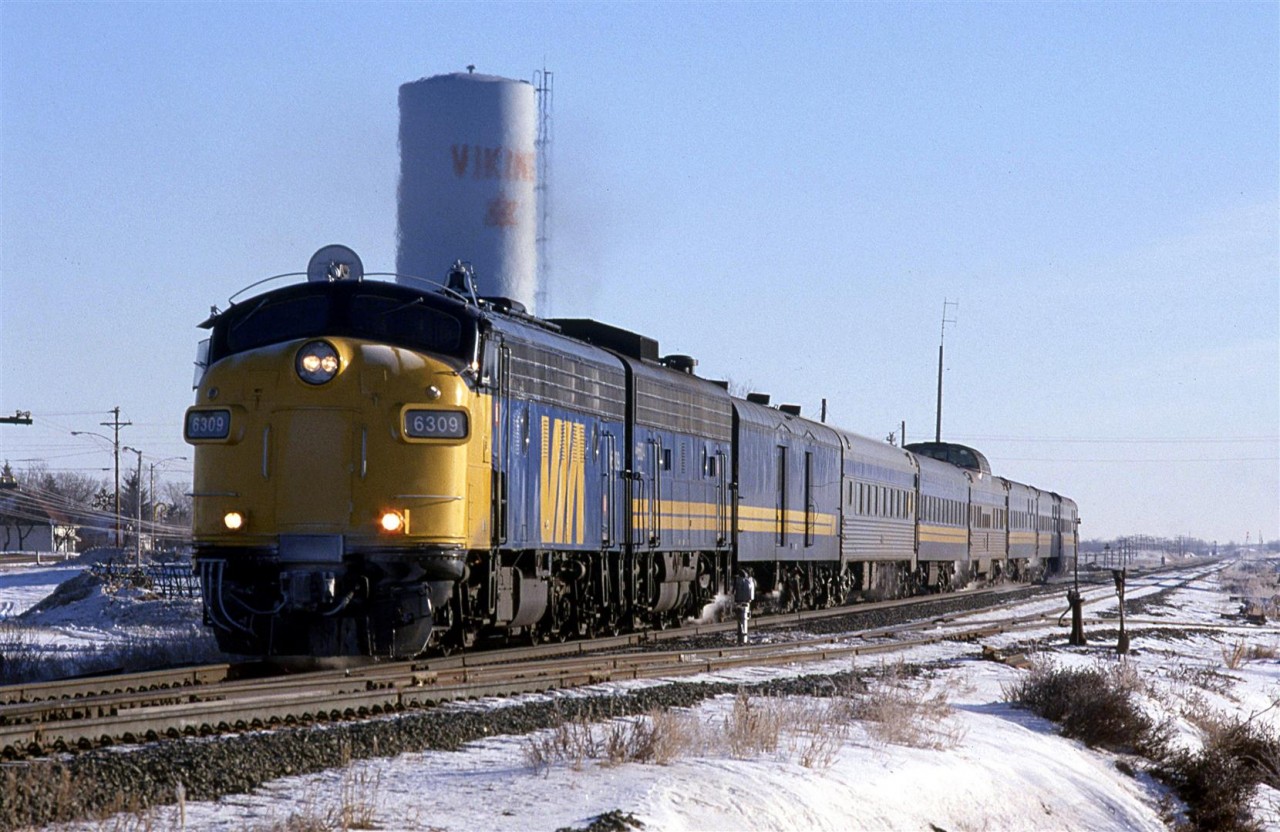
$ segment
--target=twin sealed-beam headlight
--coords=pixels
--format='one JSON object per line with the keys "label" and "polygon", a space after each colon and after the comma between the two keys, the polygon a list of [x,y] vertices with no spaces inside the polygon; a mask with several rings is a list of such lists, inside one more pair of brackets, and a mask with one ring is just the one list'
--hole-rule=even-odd
{"label": "twin sealed-beam headlight", "polygon": [[318,385],[329,381],[337,374],[341,363],[336,349],[326,341],[310,341],[298,351],[295,363],[296,372],[301,379],[309,384]]}
{"label": "twin sealed-beam headlight", "polygon": [[223,519],[224,525],[229,531],[240,531],[246,526],[246,519],[243,513],[236,511],[230,511],[225,514]]}

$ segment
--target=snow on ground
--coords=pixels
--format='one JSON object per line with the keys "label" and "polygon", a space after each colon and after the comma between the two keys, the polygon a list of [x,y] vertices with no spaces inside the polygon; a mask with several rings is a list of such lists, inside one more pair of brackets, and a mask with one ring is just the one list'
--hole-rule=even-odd
{"label": "snow on ground", "polygon": [[[1004,702],[1004,689],[1027,671],[980,659],[982,644],[944,643],[913,648],[901,658],[936,668],[908,684],[928,687],[921,697],[944,695],[949,708],[930,728],[934,740],[912,746],[887,741],[862,722],[845,723],[826,755],[807,767],[801,750],[815,741],[796,725],[785,726],[777,749],[736,756],[722,737],[736,698],[728,695],[707,701],[683,716],[703,734],[702,743],[664,764],[630,762],[612,765],[594,759],[535,766],[529,755],[535,737],[494,736],[454,752],[430,752],[356,762],[345,769],[272,781],[253,793],[185,806],[185,828],[206,830],[281,829],[308,819],[340,827],[343,818],[354,828],[454,830],[550,830],[583,826],[611,810],[629,814],[648,830],[848,830],[1168,829],[1161,808],[1166,790],[1113,754],[1097,752],[1059,736],[1056,726]],[[1126,623],[1133,634],[1128,662],[1151,686],[1150,707],[1176,720],[1184,742],[1195,744],[1195,730],[1178,713],[1187,702],[1245,717],[1255,714],[1280,728],[1280,659],[1280,627],[1248,625],[1239,618],[1240,602],[1213,576],[1173,590]],[[992,637],[985,644],[1004,651],[1033,651],[1037,658],[1073,666],[1115,665],[1115,622],[1091,625],[1090,645],[1068,649],[1065,630],[1054,625]],[[68,572],[0,570],[0,598],[30,607],[37,588]],[[850,660],[777,669],[746,668],[692,679],[751,682],[778,676],[849,670]],[[1089,592],[1086,618],[1116,614],[1115,593]],[[1059,614],[1065,603],[1043,600],[1011,605],[996,616],[1009,618],[1035,610]],[[1177,585],[1175,580],[1133,578],[1127,596],[1130,600]],[[1263,792],[1260,816],[1280,829],[1280,794]],[[179,827],[178,807],[162,807],[149,818],[161,828]],[[1253,657],[1230,668],[1228,659],[1241,645],[1254,648]],[[60,622],[68,633],[95,630],[97,622]],[[870,670],[885,664],[882,658],[858,657],[853,665]],[[622,691],[629,685],[613,683],[593,690]],[[494,702],[450,706],[459,708],[496,707]],[[99,822],[70,828],[102,829]],[[540,696],[576,696],[574,691]]]}
{"label": "snow on ground", "polygon": [[48,596],[59,584],[82,571],[83,566],[67,564],[61,561],[52,564],[34,565],[34,558],[31,564],[0,566],[0,621],[13,618]]}
{"label": "snow on ground", "polygon": [[221,659],[212,636],[202,624],[199,598],[163,598],[143,588],[105,583],[92,576],[87,564],[59,561],[54,563],[0,566],[0,683],[60,677],[118,667],[118,658],[127,654],[130,666],[140,669],[182,662],[215,661]]}

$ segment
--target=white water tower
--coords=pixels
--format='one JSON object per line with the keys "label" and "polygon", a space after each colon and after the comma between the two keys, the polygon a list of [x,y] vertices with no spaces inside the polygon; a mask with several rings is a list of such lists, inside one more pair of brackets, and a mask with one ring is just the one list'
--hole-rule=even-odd
{"label": "white water tower", "polygon": [[443,281],[454,260],[470,261],[475,269],[478,295],[510,297],[534,313],[537,290],[537,152],[538,110],[534,87],[527,82],[469,72],[436,76],[402,85],[399,90],[401,171],[398,192],[397,273]]}

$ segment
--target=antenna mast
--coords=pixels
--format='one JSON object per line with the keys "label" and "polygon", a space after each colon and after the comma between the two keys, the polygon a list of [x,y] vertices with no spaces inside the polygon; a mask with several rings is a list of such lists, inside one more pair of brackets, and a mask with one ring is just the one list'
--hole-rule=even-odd
{"label": "antenna mast", "polygon": [[944,298],[944,305],[942,318],[939,351],[938,368],[936,422],[935,442],[941,443],[942,406],[943,392],[943,363],[945,332],[947,323],[956,324],[956,318],[948,318],[948,308],[951,307],[951,314],[955,314],[958,309],[959,303],[950,301]]}
{"label": "antenna mast", "polygon": [[550,195],[549,186],[551,169],[552,113],[554,73],[544,68],[534,73],[534,84],[538,102],[538,130],[535,145],[537,160],[537,182],[535,186],[538,202],[538,222],[536,234],[537,266],[537,284],[535,299],[537,315],[548,316],[549,253]]}

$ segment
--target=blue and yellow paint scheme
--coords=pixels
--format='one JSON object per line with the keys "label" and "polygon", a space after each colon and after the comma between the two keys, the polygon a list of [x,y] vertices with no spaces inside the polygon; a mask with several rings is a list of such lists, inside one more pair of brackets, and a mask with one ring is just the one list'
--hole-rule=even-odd
{"label": "blue and yellow paint scheme", "polygon": [[352,282],[341,284],[304,284],[270,292],[211,317],[210,358],[186,418],[185,437],[194,447],[194,546],[204,585],[206,617],[227,651],[277,655],[414,654],[426,646],[437,611],[447,607],[454,583],[464,574],[466,552],[491,544],[492,398],[473,375],[479,316],[461,304],[401,286]]}
{"label": "blue and yellow paint scheme", "polygon": [[791,413],[748,401],[734,400],[735,452],[734,476],[738,486],[735,521],[737,559],[740,564],[777,564],[815,562],[840,562],[841,439],[833,429]]}
{"label": "blue and yellow paint scheme", "polygon": [[922,561],[934,561],[967,564],[969,557],[969,478],[963,469],[926,457],[917,457],[920,468],[920,510],[918,530],[918,558]]}
{"label": "blue and yellow paint scheme", "polygon": [[919,471],[915,458],[904,450],[888,443],[840,431],[843,444],[843,492],[844,518],[841,545],[842,560],[851,563],[900,562],[915,568],[917,564],[917,494]]}
{"label": "blue and yellow paint scheme", "polygon": [[[659,356],[656,341],[591,320],[535,320],[505,300],[468,298],[450,290],[342,278],[338,269],[330,278],[262,293],[211,316],[208,356],[183,433],[194,448],[195,558],[203,577],[205,614],[225,651],[265,655],[414,655],[431,646],[468,645],[485,636],[546,638],[678,623],[727,591],[738,573],[756,578],[763,594],[785,609],[837,604],[886,576],[894,583],[945,590],[957,573],[994,574],[998,561],[1064,564],[1078,552],[1078,508],[1068,498],[991,476],[984,462],[972,470],[805,419],[796,408],[731,397],[726,386],[696,376],[689,356]],[[933,443],[938,453],[973,450]]]}

